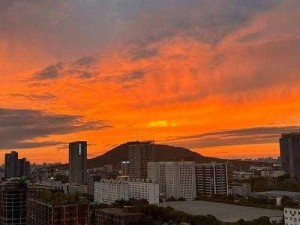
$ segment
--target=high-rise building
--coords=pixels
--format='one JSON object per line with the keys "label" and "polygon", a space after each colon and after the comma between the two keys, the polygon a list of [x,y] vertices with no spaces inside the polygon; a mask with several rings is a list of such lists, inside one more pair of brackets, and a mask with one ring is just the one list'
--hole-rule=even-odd
{"label": "high-rise building", "polygon": [[72,184],[86,184],[87,182],[87,142],[85,141],[79,141],[77,142],[73,142],[69,144],[69,183]]}
{"label": "high-rise building", "polygon": [[18,176],[23,177],[25,177],[29,175],[30,173],[30,163],[25,159],[27,158],[21,158],[23,159],[19,159],[18,162]]}
{"label": "high-rise building", "polygon": [[121,172],[122,176],[128,176],[129,174],[129,161],[122,161],[121,164]]}
{"label": "high-rise building", "polygon": [[177,199],[182,198],[189,200],[194,200],[196,196],[196,190],[195,167],[195,162],[191,161],[177,161],[173,162],[148,162],[148,179],[154,182],[158,182],[160,187],[160,191],[161,197],[167,199],[173,197]]}
{"label": "high-rise building", "polygon": [[23,183],[19,181],[10,181],[5,183],[1,184],[0,189],[0,224],[3,225],[26,225],[27,204],[26,199],[27,201],[27,187],[26,183]]}
{"label": "high-rise building", "polygon": [[6,178],[17,177],[19,176],[18,156],[18,153],[14,151],[13,151],[10,153],[5,154],[5,176]]}
{"label": "high-rise building", "polygon": [[149,141],[150,142],[134,142],[129,145],[129,177],[133,179],[147,179],[147,163],[150,162],[155,161],[155,147],[153,142]]}
{"label": "high-rise building", "polygon": [[95,177],[93,175],[89,174],[88,173],[87,182],[87,194],[91,195],[89,196],[94,196],[94,187]]}
{"label": "high-rise building", "polygon": [[225,163],[209,163],[207,164],[196,164],[196,182],[197,194],[202,195],[208,196],[219,195],[228,195],[228,183],[227,164]]}
{"label": "high-rise building", "polygon": [[280,139],[280,153],[282,166],[284,170],[287,174],[289,174],[291,179],[300,180],[300,133],[286,133],[282,135]]}

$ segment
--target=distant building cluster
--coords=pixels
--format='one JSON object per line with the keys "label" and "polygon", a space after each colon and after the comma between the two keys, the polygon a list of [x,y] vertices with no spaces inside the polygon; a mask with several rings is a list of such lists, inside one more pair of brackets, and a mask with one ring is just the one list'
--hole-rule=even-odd
{"label": "distant building cluster", "polygon": [[[90,205],[85,196],[95,203],[111,205],[117,201],[140,200],[145,200],[150,204],[156,204],[162,201],[193,201],[198,197],[211,198],[215,196],[253,197],[257,196],[276,200],[279,204],[283,194],[276,192],[258,192],[252,193],[249,180],[256,177],[276,178],[288,173],[291,179],[300,180],[300,134],[296,133],[282,134],[280,140],[281,164],[271,158],[259,159],[263,164],[249,166],[246,170],[233,170],[226,162],[199,163],[189,159],[169,161],[159,161],[156,157],[156,149],[154,143],[150,141],[144,142],[131,142],[128,146],[128,161],[121,161],[118,168],[114,165],[107,164],[89,169],[87,164],[88,146],[87,141],[78,141],[69,143],[69,162],[68,166],[60,164],[56,165],[47,164],[39,165],[31,165],[25,158],[19,159],[16,151],[5,154],[5,170],[4,175],[5,181],[0,184],[0,224],[36,225],[45,224],[68,224],[87,225],[90,221]],[[125,209],[108,208],[94,210],[94,224],[110,224],[114,221],[123,224],[138,222],[145,215]],[[293,225],[300,221],[299,217],[300,212],[294,209],[285,209],[285,225]],[[291,199],[298,199],[298,194],[288,193]],[[32,182],[25,182],[29,176]]]}
{"label": "distant building cluster", "polygon": [[99,182],[95,182],[94,189],[94,198],[96,202],[101,203],[111,204],[117,200],[127,200],[131,198],[138,199],[145,199],[151,204],[157,203],[161,200],[176,199],[189,200],[193,200],[200,194],[208,196],[219,195],[228,195],[228,181],[227,166],[225,163],[197,164],[193,161],[183,161],[157,162],[155,158],[155,145],[151,142],[134,142],[129,145],[129,161],[121,162],[122,179],[129,177],[127,180],[102,180]]}
{"label": "distant building cluster", "polygon": [[5,178],[21,177],[25,177],[29,175],[30,173],[30,162],[27,161],[26,158],[19,159],[18,157],[18,153],[14,151],[10,152],[12,153],[6,153],[5,156]]}

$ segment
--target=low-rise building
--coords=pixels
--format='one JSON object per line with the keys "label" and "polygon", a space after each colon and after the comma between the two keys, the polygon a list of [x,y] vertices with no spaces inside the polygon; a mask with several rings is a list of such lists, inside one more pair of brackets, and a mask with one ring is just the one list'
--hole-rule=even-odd
{"label": "low-rise building", "polygon": [[98,182],[94,182],[94,201],[98,203],[105,204],[111,204],[118,200],[127,200],[129,199],[128,194],[128,183],[124,180],[114,180],[102,179],[102,180]]}
{"label": "low-rise building", "polygon": [[68,194],[80,193],[81,194],[87,194],[87,185],[79,184],[69,184],[68,187]]}
{"label": "low-rise building", "polygon": [[154,182],[139,180],[128,180],[128,195],[129,199],[135,199],[139,200],[143,199],[147,200],[149,204],[154,204],[159,203],[159,184]]}
{"label": "low-rise building", "polygon": [[239,171],[234,171],[233,174],[233,179],[238,180],[247,180],[254,177],[254,173],[253,172]]}
{"label": "low-rise building", "polygon": [[287,225],[300,225],[300,209],[289,208],[285,208],[284,211],[284,224]]}
{"label": "low-rise building", "polygon": [[256,197],[265,197],[269,199],[274,199],[281,198],[285,196],[286,196],[296,201],[300,202],[300,192],[280,191],[282,190],[272,190],[274,191],[258,192],[253,192],[252,191],[251,196]]}
{"label": "low-rise building", "polygon": [[50,201],[40,198],[31,197],[27,199],[27,225],[49,225],[64,224],[89,225],[89,203],[84,201],[82,202],[78,201],[74,202],[64,201],[61,197],[56,202],[52,197]]}
{"label": "low-rise building", "polygon": [[285,172],[282,170],[264,170],[262,171],[261,172],[261,176],[264,177],[271,177],[275,178],[285,175]]}
{"label": "low-rise building", "polygon": [[98,203],[107,204],[111,204],[118,200],[128,200],[132,198],[138,200],[145,199],[151,204],[159,203],[159,184],[147,181],[135,179],[136,180],[111,180],[103,179],[99,182],[94,182],[94,201]]}
{"label": "low-rise building", "polygon": [[138,213],[127,212],[123,209],[117,208],[106,208],[104,209],[99,209],[95,211],[95,213],[96,225],[119,224],[117,225],[139,225],[144,217],[144,214]]}
{"label": "low-rise building", "polygon": [[60,190],[64,192],[64,194],[67,194],[68,192],[68,184],[64,183],[63,183],[60,181],[42,181],[34,183],[33,187],[36,188],[52,189],[56,190]]}
{"label": "low-rise building", "polygon": [[249,183],[243,183],[241,184],[232,184],[231,187],[231,194],[234,196],[248,197],[251,193],[251,184]]}

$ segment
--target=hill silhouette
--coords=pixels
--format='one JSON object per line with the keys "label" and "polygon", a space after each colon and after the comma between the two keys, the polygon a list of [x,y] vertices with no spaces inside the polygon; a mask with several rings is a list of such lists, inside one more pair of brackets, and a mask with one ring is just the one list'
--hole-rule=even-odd
{"label": "hill silhouette", "polygon": [[[155,155],[156,161],[171,161],[183,159],[188,160],[192,160],[203,163],[215,161],[223,161],[216,158],[206,157],[202,155],[185,148],[166,145],[160,144],[155,144]],[[129,145],[134,142],[127,142],[116,147],[102,155],[88,160],[88,168],[95,168],[100,167],[107,164],[116,165],[114,166],[120,165],[121,161],[128,161],[128,153]]]}

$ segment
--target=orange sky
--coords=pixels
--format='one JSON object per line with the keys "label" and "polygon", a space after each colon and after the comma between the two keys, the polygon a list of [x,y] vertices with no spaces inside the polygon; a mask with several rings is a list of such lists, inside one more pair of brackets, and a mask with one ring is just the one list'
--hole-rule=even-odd
{"label": "orange sky", "polygon": [[300,3],[296,0],[271,1],[267,0],[238,2],[226,0],[185,1],[174,0],[171,5],[157,0],[150,2],[127,0],[121,3],[117,1],[72,1],[60,2],[4,0],[0,9],[0,51],[0,146],[1,152],[0,161],[3,162],[4,153],[17,148],[21,157],[25,157],[34,162],[66,162],[68,151],[67,142],[86,139],[89,144],[89,157],[100,155],[117,145],[130,140],[153,140],[157,142],[186,147],[205,155],[226,158],[252,158],[279,155],[278,140],[280,133],[300,130],[300,29],[297,22],[300,18]]}

